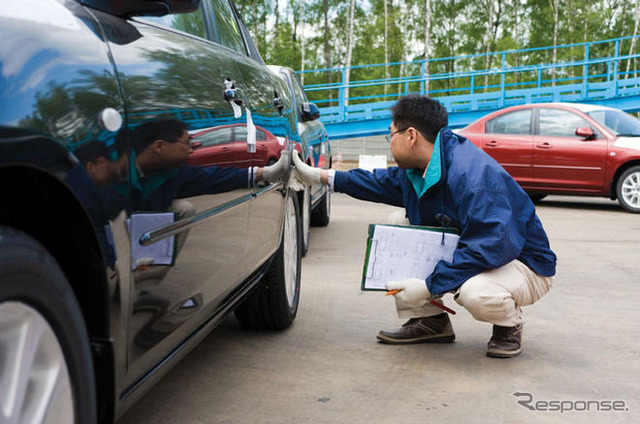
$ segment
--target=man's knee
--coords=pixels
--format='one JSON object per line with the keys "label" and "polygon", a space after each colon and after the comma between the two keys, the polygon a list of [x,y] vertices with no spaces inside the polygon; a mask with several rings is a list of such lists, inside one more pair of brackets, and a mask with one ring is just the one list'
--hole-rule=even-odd
{"label": "man's knee", "polygon": [[470,280],[461,286],[454,299],[470,313],[476,320],[495,323],[501,321],[508,316],[514,315],[516,309],[516,305],[510,294],[505,290],[485,284]]}

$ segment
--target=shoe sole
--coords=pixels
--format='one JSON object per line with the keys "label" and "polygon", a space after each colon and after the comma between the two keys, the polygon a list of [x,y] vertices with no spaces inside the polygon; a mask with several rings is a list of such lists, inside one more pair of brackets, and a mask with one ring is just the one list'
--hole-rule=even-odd
{"label": "shoe sole", "polygon": [[516,351],[506,351],[502,350],[492,349],[487,350],[486,354],[488,357],[499,358],[512,358],[517,356],[521,354],[522,350],[522,348],[521,348]]}
{"label": "shoe sole", "polygon": [[402,340],[391,338],[381,334],[377,334],[377,339],[381,342],[387,344],[407,344],[430,343],[452,343],[455,339],[455,334],[451,335],[444,336],[430,337],[424,337],[409,339],[402,339]]}

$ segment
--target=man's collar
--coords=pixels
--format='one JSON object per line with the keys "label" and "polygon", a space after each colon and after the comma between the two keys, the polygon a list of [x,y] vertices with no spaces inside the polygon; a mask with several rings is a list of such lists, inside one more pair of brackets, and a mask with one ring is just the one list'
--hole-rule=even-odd
{"label": "man's collar", "polygon": [[421,197],[426,193],[428,189],[432,187],[440,181],[442,175],[441,156],[441,151],[440,132],[439,132],[434,143],[433,152],[425,171],[421,173],[419,169],[409,169],[406,173],[419,199]]}

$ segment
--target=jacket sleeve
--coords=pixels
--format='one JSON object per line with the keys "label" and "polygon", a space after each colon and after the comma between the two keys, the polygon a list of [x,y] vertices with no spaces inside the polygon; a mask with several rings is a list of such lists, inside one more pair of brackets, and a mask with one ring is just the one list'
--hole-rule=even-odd
{"label": "jacket sleeve", "polygon": [[200,195],[221,193],[243,188],[249,188],[249,171],[246,169],[230,167],[221,168],[215,166],[209,167],[185,166],[181,176],[184,180],[177,197],[180,198]]}
{"label": "jacket sleeve", "polygon": [[504,191],[479,186],[462,193],[458,203],[458,209],[461,225],[461,235],[452,262],[439,261],[433,273],[427,278],[427,286],[432,294],[440,294],[456,289],[470,278],[484,271],[500,267],[519,257],[526,241],[526,211],[529,207],[525,204],[514,203]]}
{"label": "jacket sleeve", "polygon": [[348,171],[336,171],[334,183],[334,191],[347,194],[357,199],[389,204],[390,205],[402,207],[404,206],[401,182],[401,172],[405,172],[396,167],[382,169],[376,169],[372,172],[361,169],[355,169]]}

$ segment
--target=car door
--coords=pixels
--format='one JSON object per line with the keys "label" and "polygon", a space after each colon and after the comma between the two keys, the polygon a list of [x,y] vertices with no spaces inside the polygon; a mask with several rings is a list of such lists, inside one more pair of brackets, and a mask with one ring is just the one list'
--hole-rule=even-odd
{"label": "car door", "polygon": [[[534,183],[536,187],[553,191],[601,192],[605,181],[605,171],[607,148],[607,139],[593,127],[588,120],[574,111],[558,108],[538,108],[538,119],[537,132],[534,138],[534,148],[533,171]],[[596,132],[596,138],[592,140],[587,140],[575,134],[576,128],[590,127]]]}
{"label": "car door", "polygon": [[531,108],[524,108],[498,116],[485,123],[485,133],[481,135],[477,134],[473,136],[475,143],[500,163],[503,167],[523,188],[529,187],[533,179],[533,153],[532,118],[533,114]]}
{"label": "car door", "polygon": [[[227,47],[238,53],[236,62],[242,76],[242,83],[239,87],[244,103],[244,112],[253,125],[258,126],[285,141],[299,141],[292,104],[283,81],[267,69],[232,4],[225,0],[210,0],[216,5],[215,10],[232,10],[236,19],[223,19],[222,14],[215,14],[214,19],[218,36]],[[245,252],[245,260],[251,264],[258,264],[267,261],[278,245],[281,238],[283,213],[286,190],[282,183],[255,186],[247,230],[247,248]],[[259,156],[258,150],[248,155]],[[283,148],[289,147],[284,143]]]}
{"label": "car door", "polygon": [[[149,171],[140,163],[148,149],[139,146],[142,138],[140,129],[169,121],[185,123],[189,132],[244,122],[242,116],[237,116],[224,94],[229,79],[240,83],[241,77],[235,64],[237,53],[206,39],[210,33],[206,14],[208,5],[203,1],[203,9],[184,15],[170,15],[155,19],[140,18],[135,20],[106,23],[115,32],[129,35],[127,39],[110,47],[124,91],[127,112],[127,130],[122,133],[128,147],[128,177],[120,186],[129,192],[130,214],[124,225],[131,236],[132,255],[129,266],[132,272],[129,299],[123,299],[123,306],[130,315],[127,382],[133,384],[168,355],[206,320],[210,318],[246,277],[246,267],[244,257],[247,224],[251,197],[246,170],[237,170],[245,176],[236,180],[219,179],[197,167],[181,166]],[[188,145],[180,146],[176,143],[165,143],[166,147],[188,152]],[[232,182],[238,183],[234,191]]]}

